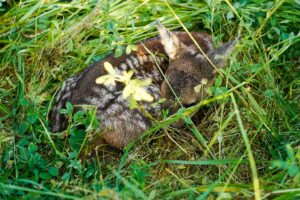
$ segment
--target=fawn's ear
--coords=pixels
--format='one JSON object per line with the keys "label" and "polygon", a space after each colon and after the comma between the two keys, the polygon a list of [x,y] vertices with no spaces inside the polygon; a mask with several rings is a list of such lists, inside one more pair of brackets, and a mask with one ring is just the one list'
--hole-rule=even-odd
{"label": "fawn's ear", "polygon": [[188,47],[181,42],[175,34],[170,31],[165,27],[158,21],[156,21],[157,25],[157,28],[159,32],[161,40],[162,45],[163,43],[164,48],[170,59],[174,60],[175,59],[179,57],[184,50],[188,48]]}
{"label": "fawn's ear", "polygon": [[210,55],[208,55],[211,60],[216,66],[216,67],[221,68],[225,66],[226,66],[226,62],[229,56],[232,52],[234,49],[235,51],[236,44],[239,40],[240,39],[240,35],[233,40],[226,43],[218,48],[213,50],[213,51],[208,54]]}

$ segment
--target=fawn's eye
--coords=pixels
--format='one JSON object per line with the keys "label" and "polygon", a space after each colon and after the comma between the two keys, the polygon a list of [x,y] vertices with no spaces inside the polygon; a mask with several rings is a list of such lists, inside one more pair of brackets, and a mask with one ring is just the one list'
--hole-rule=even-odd
{"label": "fawn's eye", "polygon": [[197,102],[193,102],[195,103],[185,104],[182,105],[186,108],[191,107],[197,104]]}

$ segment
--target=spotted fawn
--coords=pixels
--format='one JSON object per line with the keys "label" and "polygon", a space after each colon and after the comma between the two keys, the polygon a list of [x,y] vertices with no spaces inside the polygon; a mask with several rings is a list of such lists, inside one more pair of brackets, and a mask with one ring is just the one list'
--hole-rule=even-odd
{"label": "spotted fawn", "polygon": [[[142,79],[152,78],[152,82],[150,86],[146,88],[147,92],[153,96],[155,102],[162,98],[166,99],[162,106],[153,107],[153,102],[141,102],[142,108],[153,116],[159,116],[162,108],[169,109],[171,114],[176,112],[180,105],[176,103],[174,92],[183,106],[188,106],[199,102],[206,97],[205,88],[209,87],[213,84],[216,73],[216,68],[224,67],[229,53],[233,50],[238,39],[229,42],[214,49],[211,36],[205,33],[200,33],[196,32],[191,34],[206,55],[206,57],[201,53],[189,35],[185,32],[172,32],[165,28],[161,23],[157,22],[157,28],[160,36],[145,40],[137,44],[137,50],[116,59],[112,54],[102,60],[95,63],[88,67],[84,72],[79,75],[66,80],[57,95],[55,103],[50,114],[50,127],[52,132],[59,132],[65,130],[68,125],[68,120],[65,115],[59,113],[59,110],[65,108],[66,102],[70,102],[74,105],[93,105],[97,109],[96,114],[103,134],[103,138],[110,146],[121,149],[125,147],[130,141],[138,137],[151,126],[151,121],[144,113],[138,109],[130,109],[128,99],[123,98],[122,93],[124,86],[123,84],[110,85],[96,84],[95,80],[100,76],[107,74],[103,66],[104,62],[108,62],[114,66],[117,73],[124,71],[134,70],[133,78]],[[205,82],[201,92],[195,92],[194,87]],[[161,72],[161,71],[165,74],[165,79]],[[176,125],[181,126],[182,122]]]}

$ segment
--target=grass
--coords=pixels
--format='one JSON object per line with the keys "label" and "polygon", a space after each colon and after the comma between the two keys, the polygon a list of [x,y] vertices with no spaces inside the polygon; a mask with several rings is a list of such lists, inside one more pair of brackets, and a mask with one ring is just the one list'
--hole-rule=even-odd
{"label": "grass", "polygon": [[[223,0],[189,1],[170,0],[128,1],[115,0],[111,1],[42,1],[27,0],[4,2],[0,7],[0,190],[0,199],[32,198],[49,199],[230,199],[298,199],[300,195],[300,114],[300,78],[299,67],[300,48],[299,15],[300,4],[299,0],[257,1],[238,0],[234,1]],[[124,52],[126,47],[144,39],[157,35],[155,24],[157,19],[171,29],[190,31],[204,31],[211,34],[216,45],[229,40],[241,34],[242,38],[226,69],[221,70],[211,90],[211,97],[190,108],[180,110],[175,116],[161,120],[137,140],[128,145],[123,153],[112,151],[104,152],[91,156],[87,154],[93,150],[93,139],[99,133],[94,118],[94,112],[87,110],[86,118],[82,118],[82,112],[73,116],[74,123],[81,123],[89,127],[86,132],[77,132],[69,129],[68,136],[51,134],[48,129],[48,114],[56,92],[66,78],[79,73],[92,63],[111,53],[117,56]],[[176,129],[167,125],[182,117],[186,118],[187,126],[183,129]],[[186,116],[200,108],[200,112],[191,122]],[[73,108],[71,104],[64,112],[71,114]]]}

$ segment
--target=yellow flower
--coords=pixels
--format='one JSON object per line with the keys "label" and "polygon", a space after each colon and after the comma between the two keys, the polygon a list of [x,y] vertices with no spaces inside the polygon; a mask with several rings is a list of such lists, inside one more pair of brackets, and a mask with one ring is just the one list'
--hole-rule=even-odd
{"label": "yellow flower", "polygon": [[134,79],[135,80],[130,80],[123,90],[123,94],[124,98],[131,97],[132,97],[137,101],[143,101],[141,100],[148,101],[153,101],[153,97],[146,91],[145,87],[151,84],[151,79],[142,80]]}
{"label": "yellow flower", "polygon": [[98,84],[111,85],[115,85],[115,79],[116,73],[112,65],[108,62],[104,62],[104,67],[105,69],[108,73],[108,75],[104,75],[96,79],[96,83]]}

